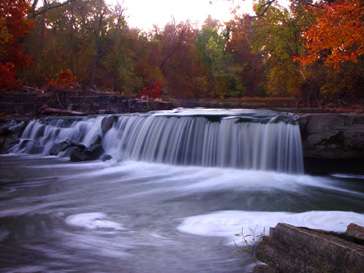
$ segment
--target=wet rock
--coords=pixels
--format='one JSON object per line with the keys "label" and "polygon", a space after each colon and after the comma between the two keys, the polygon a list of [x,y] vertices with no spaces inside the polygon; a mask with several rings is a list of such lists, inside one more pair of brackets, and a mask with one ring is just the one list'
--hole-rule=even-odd
{"label": "wet rock", "polygon": [[101,140],[98,139],[94,144],[89,147],[84,146],[86,145],[80,144],[72,144],[71,149],[70,156],[70,160],[74,162],[86,161],[90,161],[99,159],[104,152],[104,150],[101,144]]}
{"label": "wet rock", "polygon": [[21,135],[23,131],[26,126],[27,122],[23,121],[18,121],[12,120],[6,122],[0,126],[0,153],[6,153],[10,147],[17,143],[19,138]]}
{"label": "wet rock", "polygon": [[107,117],[106,117],[102,120],[101,125],[101,130],[104,135],[109,129],[111,129],[114,123],[115,122],[117,121],[117,117],[115,116],[109,116]]}
{"label": "wet rock", "polygon": [[112,156],[108,154],[104,154],[101,158],[102,161],[107,161],[112,159]]}
{"label": "wet rock", "polygon": [[[364,266],[364,245],[352,240],[344,234],[340,234],[318,230],[297,227],[286,224],[279,224],[270,230],[270,235],[264,238],[258,245],[256,251],[257,258],[268,265],[274,272],[281,273],[362,273]],[[259,272],[270,272],[268,271],[256,271]]]}
{"label": "wet rock", "polygon": [[322,113],[320,114],[307,114],[301,115],[299,122],[301,130],[304,152],[304,156],[307,158],[330,159],[364,159],[364,114],[342,114]]}
{"label": "wet rock", "polygon": [[346,233],[347,235],[355,238],[359,240],[363,240],[363,244],[364,242],[364,227],[357,225],[353,223],[351,223],[347,228]]}
{"label": "wet rock", "polygon": [[66,150],[72,146],[72,143],[68,140],[66,140],[59,143],[55,143],[57,144],[53,145],[49,152],[50,155],[57,155],[62,152]]}

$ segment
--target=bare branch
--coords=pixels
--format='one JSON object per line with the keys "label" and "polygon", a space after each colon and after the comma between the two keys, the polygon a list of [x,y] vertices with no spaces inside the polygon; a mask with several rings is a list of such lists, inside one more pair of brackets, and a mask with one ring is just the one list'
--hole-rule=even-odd
{"label": "bare branch", "polygon": [[76,0],[68,0],[64,2],[59,3],[55,3],[49,4],[45,1],[45,5],[41,7],[38,9],[36,9],[36,6],[38,2],[38,0],[34,0],[31,8],[32,10],[32,12],[30,14],[30,18],[34,18],[33,19],[40,15],[41,15],[51,10],[65,6],[73,2],[78,1]]}

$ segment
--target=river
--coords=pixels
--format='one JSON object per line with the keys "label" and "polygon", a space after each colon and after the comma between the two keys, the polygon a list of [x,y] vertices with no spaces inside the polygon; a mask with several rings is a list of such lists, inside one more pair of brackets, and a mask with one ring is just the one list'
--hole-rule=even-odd
{"label": "river", "polygon": [[[286,172],[269,169],[275,164],[259,165],[255,168],[237,168],[235,160],[232,166],[207,164],[180,164],[163,160],[146,160],[143,156],[151,152],[135,153],[135,157],[114,158],[104,162],[100,160],[83,163],[70,162],[67,156],[50,156],[46,154],[27,154],[23,151],[16,152],[0,156],[0,272],[88,272],[163,273],[202,272],[217,273],[250,272],[256,261],[246,246],[259,238],[280,221],[297,225],[341,232],[352,222],[364,225],[364,176],[349,174],[335,174],[324,176],[310,176],[300,172],[300,166],[295,166],[293,174],[291,165],[274,165],[282,168],[288,166]],[[119,122],[104,137],[110,144],[116,129],[121,129]],[[33,134],[34,138],[43,139],[42,145],[46,147],[50,137]],[[115,148],[103,144],[106,150],[115,152]],[[46,128],[43,132],[52,131]]]}

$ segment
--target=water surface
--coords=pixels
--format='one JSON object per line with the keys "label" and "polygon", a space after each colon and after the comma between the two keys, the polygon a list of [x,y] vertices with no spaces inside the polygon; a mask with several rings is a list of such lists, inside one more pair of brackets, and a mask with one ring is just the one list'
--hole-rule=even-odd
{"label": "water surface", "polygon": [[0,272],[99,272],[152,273],[213,272],[220,273],[249,272],[254,262],[249,254],[235,247],[234,242],[239,244],[241,238],[234,235],[241,231],[259,234],[280,221],[306,226],[338,231],[343,231],[348,222],[364,223],[364,181],[362,177],[341,174],[329,177],[315,177],[304,175],[293,175],[274,172],[218,168],[178,166],[131,161],[113,162],[70,163],[65,159],[38,156],[8,155],[0,158]]}

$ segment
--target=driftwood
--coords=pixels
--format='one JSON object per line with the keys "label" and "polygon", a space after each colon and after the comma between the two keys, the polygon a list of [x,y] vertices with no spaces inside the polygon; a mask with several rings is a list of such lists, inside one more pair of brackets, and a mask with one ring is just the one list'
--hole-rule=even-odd
{"label": "driftwood", "polygon": [[68,115],[72,116],[87,115],[87,113],[76,111],[64,109],[48,107],[49,106],[42,106],[39,111],[40,114],[51,115]]}

